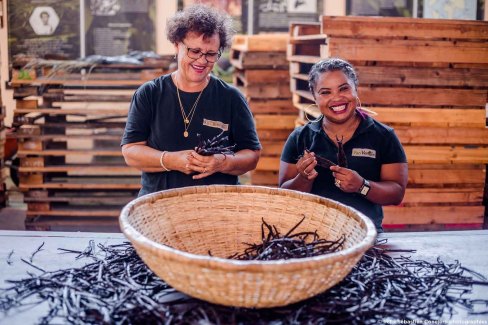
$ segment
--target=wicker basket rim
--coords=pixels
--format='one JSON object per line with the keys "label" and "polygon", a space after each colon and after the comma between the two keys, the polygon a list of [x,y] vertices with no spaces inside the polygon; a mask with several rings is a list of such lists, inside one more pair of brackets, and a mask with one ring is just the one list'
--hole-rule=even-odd
{"label": "wicker basket rim", "polygon": [[[137,242],[137,246],[142,246],[146,250],[162,255],[171,260],[184,261],[190,261],[204,266],[217,265],[235,270],[244,270],[249,271],[254,268],[260,271],[264,268],[279,265],[285,267],[284,272],[299,268],[303,268],[305,264],[311,264],[322,263],[326,260],[330,262],[343,259],[351,255],[361,254],[373,245],[376,238],[376,228],[370,219],[354,208],[344,205],[339,202],[316,195],[292,190],[252,185],[208,185],[206,186],[193,186],[160,191],[142,196],[128,203],[122,210],[119,219],[121,230],[132,243]],[[246,260],[244,261],[190,253],[173,248],[169,246],[152,241],[129,224],[127,220],[131,211],[136,207],[147,202],[153,202],[159,199],[185,195],[185,194],[222,193],[226,192],[259,193],[275,194],[279,193],[301,199],[314,201],[328,205],[335,204],[349,215],[365,223],[366,234],[362,241],[354,246],[334,253],[304,258],[298,258],[283,260],[261,261]]]}

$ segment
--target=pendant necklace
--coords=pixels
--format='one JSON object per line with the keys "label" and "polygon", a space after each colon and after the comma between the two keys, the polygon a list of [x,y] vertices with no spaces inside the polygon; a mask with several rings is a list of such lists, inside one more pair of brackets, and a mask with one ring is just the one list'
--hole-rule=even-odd
{"label": "pendant necklace", "polygon": [[197,106],[205,87],[201,90],[196,100],[193,105],[188,114],[185,113],[184,107],[181,100],[179,90],[178,83],[176,75],[175,76],[175,82],[177,90],[177,95],[181,112],[183,118],[184,126],[184,130],[183,135],[185,138],[189,136],[189,132],[188,131],[189,127],[194,115]]}
{"label": "pendant necklace", "polygon": [[[352,136],[355,130],[359,125],[360,123],[360,119],[355,114],[355,120],[352,125],[351,125],[342,133],[340,141],[345,142],[349,140]],[[324,132],[327,133],[332,140],[331,134],[329,134],[333,132],[328,131],[326,126],[324,125],[323,126]],[[338,133],[332,133],[335,135],[335,139],[339,142],[339,138]]]}

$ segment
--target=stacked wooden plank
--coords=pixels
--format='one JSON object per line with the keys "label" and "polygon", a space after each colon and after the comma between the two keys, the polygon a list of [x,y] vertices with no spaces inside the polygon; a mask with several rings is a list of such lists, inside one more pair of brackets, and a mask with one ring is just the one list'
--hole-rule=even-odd
{"label": "stacked wooden plank", "polygon": [[236,35],[231,46],[230,61],[235,68],[233,79],[235,85],[242,91],[250,105],[255,121],[259,137],[263,147],[261,158],[256,169],[251,172],[251,183],[255,185],[262,185],[277,186],[279,165],[275,163],[279,157],[285,141],[295,126],[296,112],[291,100],[289,69],[286,53],[288,34],[260,34],[258,35]]}
{"label": "stacked wooden plank", "polygon": [[20,160],[19,176],[20,180],[19,187],[24,194],[24,200],[27,205],[26,227],[32,229],[48,229],[55,226],[99,226],[116,225],[120,210],[126,203],[135,198],[140,187],[140,172],[126,165],[120,151],[120,143],[132,95],[135,89],[144,82],[168,71],[167,59],[160,62],[153,61],[142,65],[109,65],[92,67],[88,70],[51,72],[54,70],[46,68],[14,71],[11,83],[16,101],[16,108],[14,112],[14,122],[18,129],[16,135],[19,142],[18,156]]}
{"label": "stacked wooden plank", "polygon": [[405,198],[401,206],[385,207],[385,225],[392,229],[424,229],[481,228],[484,221],[483,193],[488,159],[488,131],[485,127],[485,107],[487,100],[488,78],[488,22],[403,18],[355,17],[333,17],[323,16],[318,24],[293,24],[290,30],[291,37],[288,50],[294,106],[314,117],[321,113],[309,106],[313,99],[307,88],[307,74],[312,64],[323,58],[338,57],[346,59],[355,65],[359,76],[359,96],[363,106],[378,113],[376,119],[394,127],[405,149],[409,164],[409,180]]}

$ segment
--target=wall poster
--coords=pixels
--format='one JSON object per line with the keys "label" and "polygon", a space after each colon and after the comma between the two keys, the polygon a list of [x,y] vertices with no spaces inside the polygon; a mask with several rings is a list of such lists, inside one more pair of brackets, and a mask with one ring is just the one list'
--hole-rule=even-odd
{"label": "wall poster", "polygon": [[85,1],[84,6],[85,9],[86,47],[84,51],[87,56],[92,54],[107,56],[125,55],[132,50],[151,51],[155,51],[156,44],[155,37],[155,23],[156,15],[155,0],[81,0]]}
{"label": "wall poster", "polygon": [[476,20],[477,16],[477,0],[426,0],[423,2],[424,18],[458,19]]}
{"label": "wall poster", "polygon": [[[319,22],[319,15],[323,10],[323,1],[311,0],[254,0],[253,13],[253,34],[264,32],[288,32],[290,22]],[[242,17],[244,30],[247,32],[249,9],[250,0],[244,0]]]}
{"label": "wall poster", "polygon": [[80,36],[79,32],[80,10],[80,5],[79,0],[11,0],[7,2],[9,55],[10,61],[14,58],[20,55],[24,55],[44,58],[47,57],[53,57],[67,59],[74,59],[79,56],[80,48]]}

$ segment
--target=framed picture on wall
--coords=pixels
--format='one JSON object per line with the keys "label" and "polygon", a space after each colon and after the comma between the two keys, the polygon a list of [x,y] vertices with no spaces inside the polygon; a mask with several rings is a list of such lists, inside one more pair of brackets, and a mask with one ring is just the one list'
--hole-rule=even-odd
{"label": "framed picture on wall", "polygon": [[79,57],[80,49],[80,11],[79,0],[33,0],[15,1],[7,1],[9,55],[11,63],[17,55],[24,55],[43,58],[56,56],[56,58],[67,59],[74,59]]}
{"label": "framed picture on wall", "polygon": [[156,11],[155,0],[84,0],[85,46],[81,55],[96,55],[111,56],[124,55],[133,50],[144,51],[155,51],[156,44],[155,27]]}

